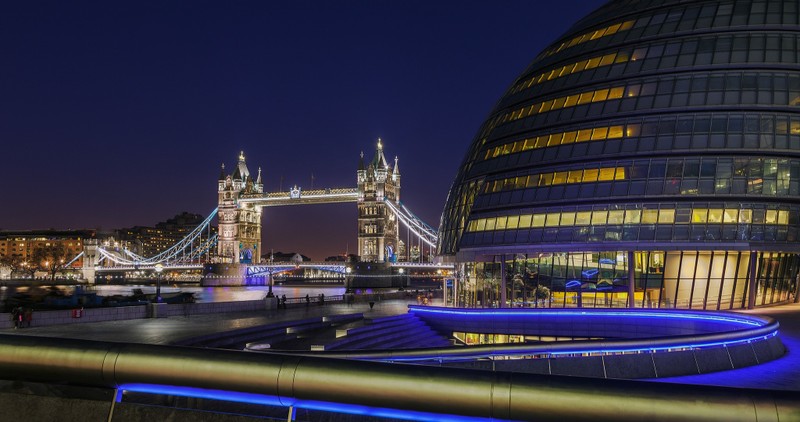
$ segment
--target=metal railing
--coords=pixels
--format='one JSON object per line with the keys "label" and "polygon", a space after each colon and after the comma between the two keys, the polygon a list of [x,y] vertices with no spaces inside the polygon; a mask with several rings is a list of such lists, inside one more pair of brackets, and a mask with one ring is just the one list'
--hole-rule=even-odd
{"label": "metal railing", "polygon": [[800,404],[794,392],[684,385],[677,388],[672,384],[553,376],[396,364],[277,354],[255,353],[185,347],[106,342],[13,335],[0,336],[0,374],[7,379],[64,382],[125,390],[150,385],[163,386],[164,394],[179,394],[183,391],[213,391],[217,398],[226,399],[225,392],[247,393],[271,398],[280,405],[300,407],[319,402],[508,420],[610,420],[687,421],[710,420],[796,420],[800,412]]}

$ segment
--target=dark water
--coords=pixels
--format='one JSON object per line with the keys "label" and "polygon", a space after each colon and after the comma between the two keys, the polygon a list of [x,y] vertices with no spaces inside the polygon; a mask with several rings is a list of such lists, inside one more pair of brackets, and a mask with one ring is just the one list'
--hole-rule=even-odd
{"label": "dark water", "polygon": [[[196,302],[221,302],[255,300],[263,299],[268,291],[268,286],[216,287],[184,286],[168,284],[162,284],[161,290],[163,294],[178,292],[185,292],[194,293]],[[297,298],[307,296],[315,297],[321,294],[328,296],[344,295],[345,290],[344,285],[330,286],[303,285],[301,286],[273,286],[273,293],[277,296],[285,295],[289,298]],[[67,296],[75,293],[76,285],[38,285],[34,286],[0,286],[0,302],[19,293],[38,295],[43,295],[54,290]],[[154,294],[157,286],[148,284],[131,284],[129,285],[113,285],[79,286],[78,288],[88,292],[94,292],[101,296],[109,296],[118,295],[127,296],[133,294],[134,289],[139,289],[146,294]]]}

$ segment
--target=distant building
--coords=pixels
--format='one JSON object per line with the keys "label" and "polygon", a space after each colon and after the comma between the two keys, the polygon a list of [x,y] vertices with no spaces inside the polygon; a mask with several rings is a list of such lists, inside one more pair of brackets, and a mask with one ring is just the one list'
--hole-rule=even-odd
{"label": "distant building", "polygon": [[288,253],[278,252],[273,252],[269,254],[262,255],[262,262],[294,262],[298,263],[303,262],[309,262],[312,260],[310,258],[304,255],[298,253],[292,252]]}
{"label": "distant building", "polygon": [[358,255],[354,254],[342,254],[340,255],[336,255],[327,257],[323,260],[326,262],[354,262],[358,260]]}
{"label": "distant building", "polygon": [[[196,228],[204,221],[205,217],[199,214],[183,212],[165,221],[157,223],[154,227],[138,226],[118,230],[116,238],[121,242],[125,243],[129,249],[136,253],[145,257],[153,256],[167,249],[185,237]],[[216,232],[216,227],[210,227],[210,235],[213,236]],[[207,239],[207,234],[202,237]]]}
{"label": "distant building", "polygon": [[[22,231],[0,231],[0,258],[11,257],[16,257],[24,262],[30,262],[30,265],[39,265],[31,262],[35,249],[59,245],[63,245],[70,260],[82,252],[85,239],[93,239],[97,236],[95,230],[24,230]],[[71,268],[80,268],[83,263],[80,258],[71,264]]]}

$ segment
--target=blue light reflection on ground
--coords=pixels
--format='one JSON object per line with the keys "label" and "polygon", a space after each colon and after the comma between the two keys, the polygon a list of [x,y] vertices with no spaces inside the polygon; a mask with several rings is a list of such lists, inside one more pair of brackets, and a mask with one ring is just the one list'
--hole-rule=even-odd
{"label": "blue light reflection on ground", "polygon": [[141,393],[167,395],[226,401],[259,405],[284,407],[293,406],[297,408],[328,412],[377,417],[419,421],[470,422],[487,422],[493,419],[460,416],[374,407],[360,405],[324,402],[308,400],[299,400],[291,398],[230,391],[204,389],[189,387],[148,384],[126,384],[118,387],[117,402],[122,401],[122,396],[125,391]]}

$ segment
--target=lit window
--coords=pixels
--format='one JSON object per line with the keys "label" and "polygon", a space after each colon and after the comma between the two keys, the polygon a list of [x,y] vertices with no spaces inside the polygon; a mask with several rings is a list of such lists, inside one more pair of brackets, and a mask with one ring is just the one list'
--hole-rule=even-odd
{"label": "lit window", "polygon": [[519,221],[519,228],[522,229],[526,229],[530,227],[531,225],[531,219],[532,215],[528,214],[524,214],[526,215],[521,215]]}
{"label": "lit window", "polygon": [[613,168],[601,168],[599,174],[598,180],[601,181],[609,181],[614,179],[615,169]]}
{"label": "lit window", "polygon": [[720,209],[709,209],[708,211],[708,215],[707,222],[710,223],[721,223],[723,218],[722,215],[724,210]]}
{"label": "lit window", "polygon": [[608,134],[608,128],[606,127],[602,127],[598,128],[594,128],[591,137],[592,140],[602,140],[607,138]]}
{"label": "lit window", "polygon": [[707,218],[708,210],[706,209],[693,209],[692,212],[692,223],[705,223],[707,222]]}
{"label": "lit window", "polygon": [[595,91],[593,96],[592,98],[592,102],[597,102],[604,101],[607,99],[609,91],[608,89],[600,89],[602,90]]}
{"label": "lit window", "polygon": [[751,223],[752,221],[752,210],[740,210],[739,215],[739,222],[742,223]]}
{"label": "lit window", "polygon": [[726,223],[736,223],[738,219],[738,214],[739,210],[737,209],[725,209],[724,211],[723,218],[723,222]]}
{"label": "lit window", "polygon": [[778,216],[777,210],[767,210],[766,212],[765,223],[768,224],[776,224],[777,222],[777,214]]}
{"label": "lit window", "polygon": [[591,221],[591,212],[589,211],[582,211],[576,213],[576,225],[589,225]]}
{"label": "lit window", "polygon": [[624,218],[624,210],[612,210],[608,212],[608,224],[610,225],[623,224]]}
{"label": "lit window", "polygon": [[545,215],[543,214],[534,214],[533,216],[532,223],[532,227],[537,228],[539,228],[544,227],[545,219]]}
{"label": "lit window", "polygon": [[658,222],[658,210],[646,209],[642,211],[641,223],[644,224],[654,224]]}
{"label": "lit window", "polygon": [[675,209],[659,209],[658,222],[660,224],[672,224],[675,220]]}
{"label": "lit window", "polygon": [[547,214],[546,215],[545,226],[548,227],[557,227],[559,224],[559,220],[560,214],[558,213],[549,213]]}
{"label": "lit window", "polygon": [[519,216],[509,216],[506,225],[506,229],[513,230],[517,229],[518,227],[519,220]]}
{"label": "lit window", "polygon": [[561,220],[560,225],[563,226],[573,226],[575,225],[576,213],[574,212],[563,212],[561,215]]}
{"label": "lit window", "polygon": [[594,182],[598,180],[599,169],[586,169],[584,170],[583,181],[586,182]]}
{"label": "lit window", "polygon": [[607,216],[608,212],[603,210],[597,210],[592,212],[592,216],[591,223],[593,225],[605,225],[607,221]]}
{"label": "lit window", "polygon": [[638,224],[640,223],[641,215],[641,210],[626,210],[625,215],[625,219],[624,223],[627,224]]}

